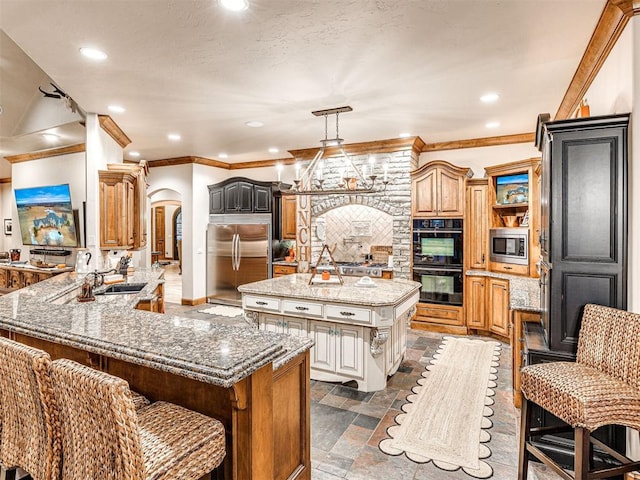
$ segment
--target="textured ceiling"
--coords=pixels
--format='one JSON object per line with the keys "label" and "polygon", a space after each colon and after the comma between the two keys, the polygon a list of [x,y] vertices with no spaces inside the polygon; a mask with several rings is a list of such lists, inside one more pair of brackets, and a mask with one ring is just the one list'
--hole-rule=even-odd
{"label": "textured ceiling", "polygon": [[[189,155],[218,159],[221,151],[229,154],[228,162],[287,157],[286,150],[315,147],[324,135],[324,122],[310,111],[351,104],[353,111],[340,116],[340,133],[347,143],[396,138],[402,131],[421,136],[427,143],[534,131],[538,112],[556,112],[606,1],[600,0],[252,0],[249,10],[238,13],[224,11],[215,0],[0,0],[0,27],[33,61],[86,111],[110,115],[134,142],[126,150],[137,150],[148,160]],[[0,83],[4,110],[2,121],[16,121],[12,111],[29,98],[29,91],[10,96],[20,102],[5,101],[7,88],[28,87],[33,95],[33,84],[21,81],[23,72],[7,68],[3,43]],[[99,64],[84,59],[77,51],[82,46],[100,47],[110,56]],[[484,106],[478,98],[489,90],[501,93],[500,102]],[[128,109],[122,114],[109,113],[106,106],[117,103]],[[172,131],[182,135],[182,141],[173,144],[165,136]],[[265,123],[263,128],[248,128],[244,123],[253,119]],[[500,121],[500,128],[486,129],[487,121]],[[269,154],[268,147],[278,147],[281,153]]]}

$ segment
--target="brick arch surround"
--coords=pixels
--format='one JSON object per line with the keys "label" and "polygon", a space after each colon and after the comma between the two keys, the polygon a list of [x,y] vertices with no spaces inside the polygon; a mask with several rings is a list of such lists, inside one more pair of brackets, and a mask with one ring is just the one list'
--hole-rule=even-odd
{"label": "brick arch surround", "polygon": [[[389,184],[384,192],[369,194],[341,194],[311,197],[310,213],[312,219],[324,214],[333,209],[348,205],[361,205],[370,207],[391,215],[393,223],[393,238],[394,278],[411,278],[411,185],[410,172],[417,167],[418,160],[416,155],[411,151],[404,150],[385,155],[390,179]],[[360,164],[367,160],[367,156],[357,157],[353,158]],[[330,176],[332,170],[327,169]]]}

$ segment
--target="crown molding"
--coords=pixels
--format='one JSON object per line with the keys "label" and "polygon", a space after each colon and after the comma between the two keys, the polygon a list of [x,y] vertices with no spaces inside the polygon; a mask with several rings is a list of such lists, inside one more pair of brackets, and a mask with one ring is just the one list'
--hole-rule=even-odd
{"label": "crown molding", "polygon": [[[342,146],[347,154],[356,155],[387,153],[409,150],[419,153],[424,143],[420,137],[410,137],[406,138],[402,138],[350,144]],[[302,160],[312,160],[320,148],[315,146],[314,148],[295,150],[289,150],[290,154],[297,159]],[[326,157],[335,156],[340,154],[340,150],[336,147],[326,147],[324,154]]]}
{"label": "crown molding", "polygon": [[479,138],[426,144],[422,148],[421,152],[428,152],[458,149],[483,147],[522,143],[533,143],[535,137],[535,133],[520,133],[522,134],[517,134]]}
{"label": "crown molding", "polygon": [[8,162],[12,164],[45,158],[81,152],[85,152],[86,148],[84,143],[75,145],[44,150],[36,152],[15,155],[4,157]]}
{"label": "crown molding", "polygon": [[416,177],[421,175],[427,170],[434,167],[439,167],[447,169],[457,175],[462,176],[469,178],[469,179],[473,177],[473,169],[465,167],[461,167],[454,165],[447,161],[443,160],[433,160],[428,162],[422,166],[410,172],[410,177]]}
{"label": "crown molding", "polygon": [[571,81],[556,113],[554,119],[559,120],[570,118],[577,108],[617,41],[631,17],[640,13],[640,0],[608,0],[604,8],[589,42]]}
{"label": "crown molding", "polygon": [[174,166],[188,164],[197,164],[230,170],[230,164],[216,160],[195,156],[185,156],[183,157],[179,157],[147,161],[148,168]]}
{"label": "crown molding", "polygon": [[229,164],[230,170],[244,169],[269,167],[279,165],[292,165],[296,163],[296,158],[287,157],[287,158],[254,161]]}
{"label": "crown molding", "polygon": [[102,129],[112,138],[119,144],[121,148],[124,148],[131,143],[131,140],[122,130],[110,116],[106,115],[98,115],[99,123]]}
{"label": "crown molding", "polygon": [[5,178],[0,178],[0,184],[10,184],[12,181],[11,177],[3,177]]}
{"label": "crown molding", "polygon": [[530,157],[532,158],[525,159],[504,164],[489,166],[484,168],[486,174],[490,176],[494,176],[511,173],[516,170],[531,168],[535,170],[541,162],[541,157]]}

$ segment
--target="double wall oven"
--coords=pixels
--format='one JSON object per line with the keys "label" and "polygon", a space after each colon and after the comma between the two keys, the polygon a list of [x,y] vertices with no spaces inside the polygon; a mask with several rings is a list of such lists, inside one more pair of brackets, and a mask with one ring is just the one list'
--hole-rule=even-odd
{"label": "double wall oven", "polygon": [[463,219],[413,219],[413,279],[421,284],[420,302],[463,306]]}

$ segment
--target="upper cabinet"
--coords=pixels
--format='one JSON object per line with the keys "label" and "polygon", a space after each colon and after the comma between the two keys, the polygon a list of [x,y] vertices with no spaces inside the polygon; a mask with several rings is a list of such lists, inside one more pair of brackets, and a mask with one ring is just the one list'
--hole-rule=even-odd
{"label": "upper cabinet", "polygon": [[289,239],[296,240],[296,230],[297,224],[296,220],[297,206],[297,196],[293,195],[283,195],[282,198],[282,239]]}
{"label": "upper cabinet", "polygon": [[412,181],[412,214],[414,218],[426,218],[439,217],[450,218],[463,217],[465,208],[465,193],[466,179],[472,176],[471,169],[457,167],[444,161],[437,160],[428,163],[411,173]]}
{"label": "upper cabinet", "polygon": [[[494,252],[503,249],[509,250],[511,240],[504,240],[505,237],[519,238],[520,233],[526,240],[526,259],[523,263],[502,261],[496,256],[490,255],[489,264],[490,270],[498,272],[531,276],[538,276],[536,266],[539,259],[539,217],[540,207],[539,186],[540,158],[532,158],[524,160],[485,168],[488,179],[488,195],[489,251]],[[492,239],[491,230],[506,228],[512,230],[500,232],[501,239]],[[507,242],[504,246],[491,244],[491,242]]]}
{"label": "upper cabinet", "polygon": [[145,161],[138,164],[107,164],[107,171],[99,171],[100,209],[100,247],[112,249],[141,249],[146,246],[147,238],[147,209],[146,178],[148,171]]}
{"label": "upper cabinet", "polygon": [[235,177],[213,185],[209,185],[209,214],[238,213],[270,213],[272,209],[272,202],[273,194],[272,183],[268,182],[258,182],[245,178],[239,177]]}

